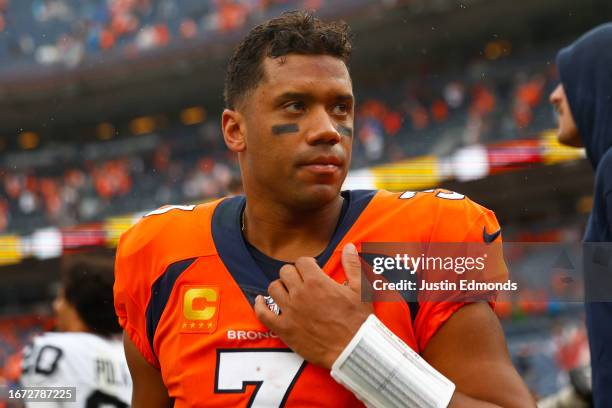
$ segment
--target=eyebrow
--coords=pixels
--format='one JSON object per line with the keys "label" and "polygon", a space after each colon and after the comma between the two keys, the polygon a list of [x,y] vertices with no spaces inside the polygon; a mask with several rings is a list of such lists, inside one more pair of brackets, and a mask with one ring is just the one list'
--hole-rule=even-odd
{"label": "eyebrow", "polygon": [[[279,104],[286,101],[294,99],[300,100],[304,100],[309,101],[314,99],[314,97],[311,93],[297,92],[285,92],[274,98],[275,104]],[[339,94],[341,95],[336,95],[333,99],[337,101],[349,101],[353,102],[354,98],[352,94]]]}
{"label": "eyebrow", "polygon": [[335,99],[341,101],[354,101],[354,96],[351,94],[340,94],[342,95],[338,95]]}
{"label": "eyebrow", "polygon": [[289,100],[295,99],[300,100],[312,100],[313,96],[312,95],[308,93],[294,92],[285,92],[274,98],[274,100],[275,104],[279,104]]}

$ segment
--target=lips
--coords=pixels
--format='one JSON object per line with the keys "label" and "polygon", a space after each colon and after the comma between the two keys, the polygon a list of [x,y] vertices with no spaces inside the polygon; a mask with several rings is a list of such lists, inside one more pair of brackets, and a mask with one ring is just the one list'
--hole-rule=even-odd
{"label": "lips", "polygon": [[332,166],[341,167],[343,163],[343,160],[336,156],[330,155],[324,156],[319,156],[310,160],[309,160],[302,164],[304,166],[316,165],[327,166]]}
{"label": "lips", "polygon": [[300,167],[312,173],[319,175],[326,176],[333,175],[339,172],[344,162],[340,157],[332,155],[325,155],[323,156],[318,156],[309,160],[303,162]]}

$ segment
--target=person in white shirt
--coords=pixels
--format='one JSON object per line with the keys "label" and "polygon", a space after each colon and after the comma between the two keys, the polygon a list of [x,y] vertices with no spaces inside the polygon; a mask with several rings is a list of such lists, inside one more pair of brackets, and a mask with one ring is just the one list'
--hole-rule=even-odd
{"label": "person in white shirt", "polygon": [[67,407],[82,408],[112,407],[125,408],[130,405],[131,399],[132,382],[124,354],[120,328],[113,308],[113,260],[99,255],[81,255],[66,259],[62,265],[62,278],[61,285],[53,305],[57,320],[57,332],[46,333],[34,338],[31,345],[25,347],[21,383],[22,387],[76,387],[76,402],[68,402],[60,399],[46,402],[26,402],[26,407],[51,408]]}

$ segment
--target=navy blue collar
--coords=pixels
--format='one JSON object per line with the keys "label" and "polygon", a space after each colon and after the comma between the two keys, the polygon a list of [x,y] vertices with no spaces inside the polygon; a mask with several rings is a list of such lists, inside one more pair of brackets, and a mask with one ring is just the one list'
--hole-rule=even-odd
{"label": "navy blue collar", "polygon": [[[251,304],[253,304],[256,296],[260,294],[267,294],[267,288],[270,283],[269,279],[258,266],[252,257],[242,237],[241,224],[241,215],[246,203],[246,198],[242,196],[235,196],[224,200],[217,205],[213,214],[211,227],[213,240],[220,258]],[[345,215],[341,221],[325,250],[317,258],[317,262],[321,268],[327,263],[334,250],[365,209],[377,192],[372,190],[355,190],[342,192],[348,199],[349,205]]]}

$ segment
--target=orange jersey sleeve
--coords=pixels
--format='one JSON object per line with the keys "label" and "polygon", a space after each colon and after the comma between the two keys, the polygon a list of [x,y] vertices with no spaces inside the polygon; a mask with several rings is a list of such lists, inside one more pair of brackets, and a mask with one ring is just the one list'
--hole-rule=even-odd
{"label": "orange jersey sleeve", "polygon": [[[458,243],[469,242],[478,243],[495,242],[496,245],[501,244],[501,229],[493,211],[486,208],[474,202],[468,198],[460,194],[443,190],[436,190],[426,195],[427,205],[434,219],[430,237],[430,243]],[[444,323],[459,309],[467,302],[455,301],[440,301],[438,302],[421,302],[419,310],[414,323],[415,335],[421,351],[425,349],[430,340]],[[494,302],[489,303],[494,307]],[[497,251],[500,255],[502,251]]]}
{"label": "orange jersey sleeve", "polygon": [[210,219],[212,203],[199,206],[166,206],[145,215],[141,220],[122,235],[119,242],[115,263],[114,306],[120,324],[146,360],[159,369],[159,362],[150,344],[151,328],[147,328],[146,314],[152,294],[152,287],[155,282],[173,262],[204,255],[213,251],[213,244],[206,245],[207,241],[198,234],[205,228],[197,228]]}
{"label": "orange jersey sleeve", "polygon": [[[392,193],[385,191],[378,191],[349,232],[337,246],[338,252],[348,241],[357,244],[363,254],[374,249],[367,244],[375,243],[390,244],[387,248],[404,244],[422,244],[431,247],[435,243],[463,243],[467,242],[484,243],[483,228],[488,240],[494,238],[496,243],[501,243],[501,235],[498,223],[493,212],[460,194],[440,189],[419,192]],[[410,310],[401,323],[394,320],[394,323],[411,325],[411,330],[414,334],[416,351],[422,352],[432,337],[438,330],[465,302],[455,301],[423,301],[419,298],[419,302],[407,302]],[[375,303],[376,314],[386,306],[395,302],[387,298],[386,302]]]}
{"label": "orange jersey sleeve", "polygon": [[122,235],[119,242],[115,262],[114,305],[121,326],[145,359],[152,365],[159,368],[159,364],[146,341],[146,330],[144,316],[149,296],[146,289],[153,269],[150,256],[147,256],[147,248],[146,241],[150,241],[153,237],[148,230],[145,221],[141,221]]}

